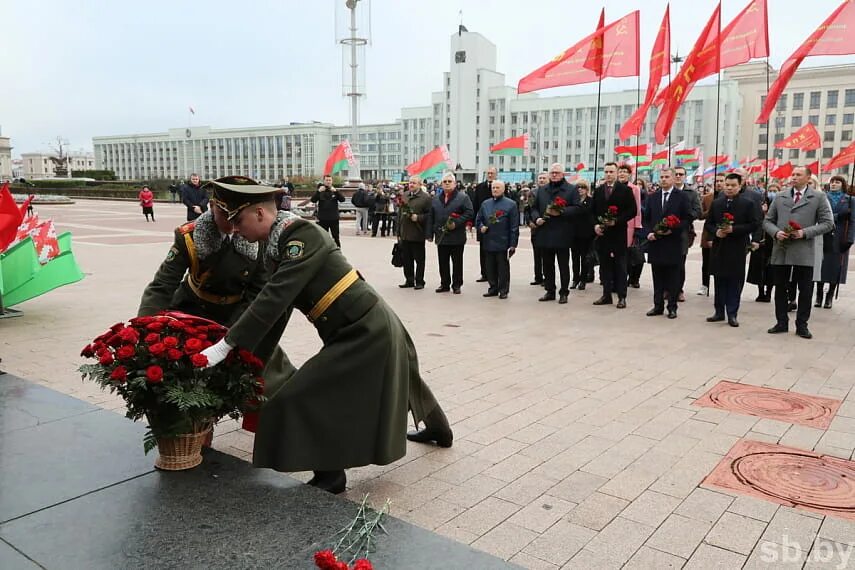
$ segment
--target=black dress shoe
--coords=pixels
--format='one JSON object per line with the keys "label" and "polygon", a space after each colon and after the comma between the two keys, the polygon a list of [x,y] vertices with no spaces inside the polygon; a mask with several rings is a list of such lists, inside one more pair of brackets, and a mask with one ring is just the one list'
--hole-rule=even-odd
{"label": "black dress shoe", "polygon": [[640,288],[640,283],[636,282],[631,282],[627,285],[632,288],[636,288],[636,289]]}
{"label": "black dress shoe", "polygon": [[543,302],[550,301],[554,301],[556,298],[555,294],[547,292],[543,296],[538,299],[538,301]]}
{"label": "black dress shoe", "polygon": [[771,301],[771,297],[763,295],[759,295],[755,298],[755,302],[768,303]]}
{"label": "black dress shoe", "polygon": [[450,288],[441,286],[435,290],[436,293],[440,293],[449,292],[450,290]]}
{"label": "black dress shoe", "polygon": [[477,279],[476,282],[480,283],[481,282],[487,282],[488,280],[487,278],[482,276]]}
{"label": "black dress shoe", "polygon": [[503,293],[499,293],[499,299],[507,299],[508,297],[508,293],[506,292],[501,292]]}
{"label": "black dress shoe", "polygon": [[537,285],[542,285],[544,281],[535,279],[534,281],[530,282],[530,285],[534,286]]}
{"label": "black dress shoe", "polygon": [[811,339],[812,335],[806,326],[804,327],[798,327],[796,330],[796,335],[802,338],[807,339]]}
{"label": "black dress shoe", "polygon": [[611,305],[613,300],[609,297],[604,296],[594,301],[592,304],[596,306],[607,305]]}
{"label": "black dress shoe", "polygon": [[664,314],[664,309],[654,307],[646,313],[646,316],[650,317],[655,316],[659,316]]}
{"label": "black dress shoe", "polygon": [[580,281],[573,281],[573,282],[570,287],[570,289],[577,289],[580,283]]}
{"label": "black dress shoe", "polygon": [[735,327],[739,327],[739,323],[736,317],[729,317],[728,320],[728,324],[732,327],[737,328]]}
{"label": "black dress shoe", "polygon": [[586,289],[586,284],[583,280],[582,282],[580,282],[578,286],[578,290],[582,291]]}
{"label": "black dress shoe", "polygon": [[435,442],[438,446],[447,448],[452,446],[453,438],[453,433],[444,412],[438,406],[433,411],[424,418],[425,427],[421,430],[415,431],[410,431],[406,434],[406,438],[410,441],[421,443]]}
{"label": "black dress shoe", "polygon": [[568,300],[568,295],[566,294],[560,294],[559,297],[558,303],[561,304],[567,304]]}
{"label": "black dress shoe", "polygon": [[417,284],[414,286],[414,290],[420,290],[424,289],[425,285],[425,284],[421,283],[423,284]]}
{"label": "black dress shoe", "polygon": [[328,492],[335,494],[339,494],[345,491],[346,487],[346,475],[344,470],[337,470],[335,471],[314,471],[314,476],[307,484]]}
{"label": "black dress shoe", "polygon": [[415,284],[411,283],[404,283],[402,284],[398,284],[399,288],[413,288]]}
{"label": "black dress shoe", "polygon": [[492,292],[488,291],[488,292],[483,294],[483,297],[494,297],[498,296],[498,292]]}
{"label": "black dress shoe", "polygon": [[620,309],[624,309],[627,306],[625,298],[619,298],[616,308]]}
{"label": "black dress shoe", "polygon": [[677,312],[674,310],[669,310],[667,316],[668,319],[676,319],[677,317]]}
{"label": "black dress shoe", "polygon": [[796,311],[797,309],[797,303],[793,302],[791,302],[788,304],[787,311],[789,312]]}
{"label": "black dress shoe", "polygon": [[770,334],[788,333],[788,327],[785,325],[777,324],[766,331]]}
{"label": "black dress shoe", "polygon": [[706,318],[706,321],[711,323],[714,322],[720,322],[725,320],[725,316],[720,314],[716,314],[714,315]]}
{"label": "black dress shoe", "polygon": [[458,287],[452,289],[454,295],[455,294],[461,294],[461,289]]}

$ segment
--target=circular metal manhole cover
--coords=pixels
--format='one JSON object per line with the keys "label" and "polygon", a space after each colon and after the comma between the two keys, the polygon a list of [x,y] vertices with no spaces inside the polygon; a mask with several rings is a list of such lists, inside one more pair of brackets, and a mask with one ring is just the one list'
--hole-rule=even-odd
{"label": "circular metal manhole cover", "polygon": [[823,403],[797,393],[787,392],[771,392],[758,388],[741,384],[730,390],[723,390],[711,396],[711,400],[721,407],[734,411],[741,411],[750,415],[767,416],[772,413],[777,418],[787,417],[786,421],[794,423],[810,422],[833,415],[833,410]]}
{"label": "circular metal manhole cover", "polygon": [[855,470],[844,463],[833,459],[788,452],[761,452],[748,454],[734,460],[731,467],[733,473],[741,483],[767,495],[802,506],[846,513],[855,513]]}

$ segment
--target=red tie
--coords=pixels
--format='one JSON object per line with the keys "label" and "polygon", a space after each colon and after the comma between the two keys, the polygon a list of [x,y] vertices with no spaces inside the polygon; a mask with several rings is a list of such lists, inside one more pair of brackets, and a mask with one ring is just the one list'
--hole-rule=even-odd
{"label": "red tie", "polygon": [[795,192],[794,205],[799,203],[799,202],[801,198],[801,192],[797,190]]}

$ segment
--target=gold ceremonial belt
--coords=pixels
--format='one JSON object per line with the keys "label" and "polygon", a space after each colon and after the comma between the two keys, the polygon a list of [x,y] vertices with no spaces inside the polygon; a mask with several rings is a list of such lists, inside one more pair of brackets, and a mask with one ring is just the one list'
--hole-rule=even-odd
{"label": "gold ceremonial belt", "polygon": [[356,269],[352,269],[342,277],[337,283],[332,286],[314,306],[309,312],[307,316],[309,320],[313,322],[323,315],[323,314],[332,304],[336,299],[340,296],[354,283],[359,279]]}
{"label": "gold ceremonial belt", "polygon": [[195,281],[192,276],[188,276],[187,283],[195,295],[201,299],[210,303],[221,305],[228,305],[238,303],[242,298],[242,294],[227,296],[219,296],[202,291]]}

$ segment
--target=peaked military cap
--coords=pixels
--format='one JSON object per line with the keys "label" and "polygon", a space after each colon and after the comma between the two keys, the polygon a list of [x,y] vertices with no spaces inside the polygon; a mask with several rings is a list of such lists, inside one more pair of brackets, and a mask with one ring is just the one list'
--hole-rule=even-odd
{"label": "peaked military cap", "polygon": [[261,185],[256,181],[246,176],[229,176],[210,181],[204,186],[213,188],[211,202],[225,212],[230,220],[239,214],[241,210],[253,204],[272,200],[276,190],[268,186]]}

